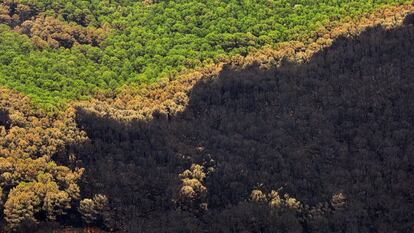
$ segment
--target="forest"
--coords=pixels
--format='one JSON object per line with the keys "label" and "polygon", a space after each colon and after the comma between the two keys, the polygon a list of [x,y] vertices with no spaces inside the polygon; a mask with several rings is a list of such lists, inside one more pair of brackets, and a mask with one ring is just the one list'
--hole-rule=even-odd
{"label": "forest", "polygon": [[0,5],[0,232],[129,233],[197,233],[291,233],[355,233],[385,233],[414,232],[414,18],[414,3],[410,1],[381,0],[377,1],[255,0],[205,1],[201,0],[89,1],[4,0]]}
{"label": "forest", "polygon": [[252,51],[266,47],[272,47],[278,43],[294,40],[310,40],[317,36],[316,32],[330,23],[358,17],[385,6],[412,2],[407,0],[381,0],[369,1],[351,0],[331,1],[309,0],[228,0],[224,1],[198,0],[161,1],[149,0],[144,1],[110,0],[100,1],[64,0],[52,1],[4,0],[0,5],[0,85],[19,91],[31,97],[32,101],[50,111],[60,107],[71,100],[83,100],[102,92],[110,94],[125,86],[153,83],[161,78],[172,79],[185,70],[206,66],[225,60],[235,55],[245,55]]}

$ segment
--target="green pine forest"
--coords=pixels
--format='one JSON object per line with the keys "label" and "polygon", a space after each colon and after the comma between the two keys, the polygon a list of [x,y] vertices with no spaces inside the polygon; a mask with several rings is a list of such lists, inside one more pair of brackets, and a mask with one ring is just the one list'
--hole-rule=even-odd
{"label": "green pine forest", "polygon": [[[152,83],[163,77],[174,78],[181,72],[219,62],[235,55],[245,56],[250,52],[266,47],[272,47],[279,43],[304,38],[314,39],[317,35],[315,31],[327,24],[360,16],[387,5],[409,2],[404,0],[334,0],[231,0],[221,1],[217,0],[139,1],[116,0],[94,1],[67,0],[50,1],[42,0],[36,1],[19,0],[2,2],[9,7],[2,14],[10,14],[13,9],[12,20],[7,20],[7,15],[0,18],[0,65],[0,85],[19,91],[31,97],[33,102],[49,110],[53,109],[71,100],[87,99],[97,93],[115,92],[125,85],[136,85]],[[100,43],[84,43],[74,40],[74,43],[64,43],[70,35],[58,35],[66,32],[60,29],[49,29],[49,35],[38,36],[31,32],[27,32],[20,36],[18,31],[25,31],[21,25],[23,20],[33,17],[52,17],[70,26],[79,26],[92,31],[101,30],[102,37]],[[23,4],[29,9],[20,12],[16,4]]]}

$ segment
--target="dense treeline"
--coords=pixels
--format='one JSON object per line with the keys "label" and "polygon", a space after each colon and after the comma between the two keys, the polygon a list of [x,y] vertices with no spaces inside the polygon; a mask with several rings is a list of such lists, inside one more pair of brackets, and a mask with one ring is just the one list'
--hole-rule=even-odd
{"label": "dense treeline", "polygon": [[[136,119],[145,120],[152,119],[152,114],[156,111],[165,114],[174,115],[178,112],[183,111],[188,102],[188,93],[199,80],[205,78],[213,78],[217,76],[225,63],[219,63],[214,65],[181,74],[179,79],[173,80],[163,80],[154,84],[142,86],[138,88],[131,87],[125,88],[115,95],[100,95],[89,101],[78,102],[76,105],[89,111],[96,112],[102,115],[110,115],[118,120],[127,121]],[[228,63],[242,67],[254,63],[259,63],[260,68],[268,68],[272,66],[279,66],[282,61],[286,60],[299,63],[306,62],[310,59],[312,55],[324,48],[331,46],[334,39],[343,36],[356,36],[370,27],[377,25],[381,25],[386,28],[392,28],[401,24],[403,20],[409,20],[410,15],[406,15],[414,10],[414,6],[408,6],[390,7],[365,17],[336,26],[327,28],[318,32],[319,37],[315,40],[304,43],[299,41],[295,41],[279,44],[276,49],[264,49],[245,57],[239,56],[233,57]]]}
{"label": "dense treeline", "polygon": [[[412,209],[413,197],[413,103],[413,16],[407,16],[402,27],[396,27],[406,13],[412,11],[412,6],[407,5],[379,11],[372,16],[337,27],[321,29],[314,41],[292,42],[279,45],[277,50],[266,49],[245,58],[235,57],[231,64],[214,66],[189,73],[180,79],[136,89],[125,89],[116,95],[99,95],[96,100],[77,103],[78,108],[68,107],[59,112],[46,112],[32,104],[33,100],[16,92],[0,88],[0,194],[1,226],[20,232],[76,232],[77,228],[61,230],[61,226],[87,227],[84,232],[101,232],[91,226],[124,232],[410,232],[414,230]],[[95,67],[81,48],[101,49],[97,47],[73,45],[72,49],[37,48],[29,38],[2,26],[0,47],[7,54],[24,54],[33,60],[11,59],[7,55],[1,56],[2,61],[10,64],[8,72],[17,66],[26,67],[36,64],[36,71],[27,69],[17,82],[8,76],[6,84],[30,83],[19,90],[28,93],[33,83],[54,87],[55,98],[44,88],[37,88],[34,102],[57,102],[61,98],[86,96],[99,89],[92,85],[84,85],[87,72],[82,69],[86,66]],[[43,70],[72,73],[78,92],[65,87],[64,76],[49,76],[53,81],[42,83]],[[33,18],[64,27],[68,21],[51,14]],[[65,61],[67,55],[78,69],[56,65],[56,61]],[[376,26],[359,35],[368,25],[385,24],[387,29]],[[36,63],[36,57],[46,55],[52,59]],[[85,73],[79,77],[78,70]]]}
{"label": "dense treeline", "polygon": [[113,18],[109,17],[113,14],[125,14],[128,6],[132,6],[137,1],[119,0],[104,1],[92,0],[90,1],[74,0],[67,1],[63,0],[48,1],[50,0],[39,0],[35,1],[27,0],[4,0],[0,5],[0,22],[7,23],[11,25],[18,25],[31,18],[38,15],[44,15],[54,17],[67,22],[74,22],[82,26],[88,26],[90,25],[98,27],[106,23],[110,23]]}
{"label": "dense treeline", "polygon": [[[48,47],[55,48],[61,47],[70,48],[75,44],[88,44],[96,46],[104,39],[105,30],[92,27],[86,28],[74,23],[69,24],[63,20],[59,20],[59,17],[46,11],[42,11],[38,5],[29,4],[24,4],[17,2],[7,2],[7,1],[0,4],[0,22],[11,27],[16,31],[27,35],[32,38],[32,41],[37,47],[42,48]],[[67,12],[62,14],[67,16]]]}
{"label": "dense treeline", "polygon": [[[245,55],[250,51],[273,45],[283,41],[316,39],[318,30],[322,30],[328,23],[363,15],[390,4],[411,4],[412,0],[348,1],[319,1],[314,0],[292,1],[269,1],[265,0],[245,1],[206,1],[202,0],[192,1],[182,0],[176,1],[32,1],[21,0],[17,1],[4,1],[0,6],[0,22],[9,26],[0,25],[0,84],[32,96],[34,102],[48,109],[54,108],[69,100],[86,98],[99,92],[108,92],[113,91],[126,84],[149,83],[166,76],[173,76],[178,72],[216,62],[234,55]],[[31,37],[31,40],[17,35],[19,32]]]}
{"label": "dense treeline", "polygon": [[125,122],[80,109],[77,113],[77,124],[88,133],[89,142],[70,146],[66,149],[76,154],[86,169],[82,185],[84,194],[103,193],[111,199],[116,226],[126,232],[410,232],[414,230],[412,210],[413,206],[414,128],[413,82],[414,72],[414,23],[409,16],[402,27],[390,29],[375,26],[355,37],[342,37],[335,40],[331,46],[315,54],[306,63],[295,63],[285,60],[281,64],[262,70],[255,64],[244,67],[224,66],[217,79],[207,78],[199,80],[183,102],[175,101],[176,105],[186,104],[185,108],[178,111],[155,111],[150,121],[136,120]]}
{"label": "dense treeline", "polygon": [[56,163],[54,156],[59,151],[63,149],[66,144],[81,143],[86,140],[85,133],[78,129],[74,120],[75,112],[73,108],[69,108],[57,114],[47,114],[31,105],[29,98],[15,92],[0,88],[0,218],[0,231],[13,229],[18,232],[26,232],[39,222],[60,220],[64,215],[67,222],[74,217],[77,222],[82,221],[86,223],[93,222],[97,216],[96,212],[104,211],[108,207],[107,198],[99,194],[92,198],[81,199],[79,181],[85,169],[76,165],[75,157],[71,156],[67,158],[70,162],[65,165]]}

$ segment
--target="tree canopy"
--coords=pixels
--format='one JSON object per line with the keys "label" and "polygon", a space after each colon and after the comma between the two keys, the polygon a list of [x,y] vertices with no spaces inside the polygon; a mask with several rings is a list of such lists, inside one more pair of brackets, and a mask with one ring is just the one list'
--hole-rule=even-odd
{"label": "tree canopy", "polygon": [[414,74],[414,5],[412,1],[332,1],[298,0],[156,1],[7,0],[0,3],[0,231],[11,232],[158,232],[330,232],[411,232],[414,227],[414,173],[414,104],[413,80]]}
{"label": "tree canopy", "polygon": [[142,1],[85,1],[81,0],[61,1],[42,0],[38,1],[19,0],[17,1],[4,1],[0,6],[0,30],[0,85],[20,91],[32,97],[34,102],[48,109],[52,109],[70,100],[87,98],[99,92],[109,92],[117,90],[124,85],[152,83],[163,77],[174,77],[177,72],[207,65],[237,55],[245,55],[252,51],[268,46],[273,46],[284,41],[313,39],[317,37],[317,31],[330,23],[363,15],[386,5],[411,2],[407,0],[389,0],[367,1],[351,0],[339,1],[301,0],[232,0],[220,1],[216,0]]}

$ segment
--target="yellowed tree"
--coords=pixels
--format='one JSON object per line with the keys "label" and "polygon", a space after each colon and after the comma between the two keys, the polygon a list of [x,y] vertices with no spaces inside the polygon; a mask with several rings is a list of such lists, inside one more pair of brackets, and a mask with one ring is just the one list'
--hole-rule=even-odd
{"label": "yellowed tree", "polygon": [[296,198],[292,197],[288,194],[284,194],[283,198],[281,198],[278,191],[272,190],[271,191],[271,192],[267,194],[262,191],[258,189],[254,189],[251,193],[250,198],[251,201],[258,203],[265,203],[269,205],[270,207],[275,208],[286,208],[295,209],[299,210],[301,207],[301,203]]}
{"label": "yellowed tree", "polygon": [[10,157],[6,158],[0,158],[1,185],[3,192],[7,196],[3,196],[5,218],[10,227],[15,227],[24,220],[32,220],[36,223],[35,214],[42,211],[45,212],[49,220],[54,220],[56,216],[65,214],[65,210],[71,208],[71,202],[79,199],[79,187],[77,183],[83,172],[83,168],[72,172],[68,167],[60,166],[44,157],[35,160],[31,159],[20,159]]}
{"label": "yellowed tree", "polygon": [[203,182],[206,176],[203,166],[197,164],[193,164],[190,169],[186,170],[178,175],[181,179],[182,183],[179,194],[180,200],[183,207],[196,207],[206,210],[208,205],[205,201],[207,190]]}
{"label": "yellowed tree", "polygon": [[87,224],[90,224],[99,223],[103,224],[109,229],[113,226],[109,204],[109,200],[108,199],[105,195],[97,194],[92,199],[88,198],[86,198],[81,201],[78,209],[82,216],[83,221]]}
{"label": "yellowed tree", "polygon": [[7,128],[0,124],[0,208],[4,213],[4,217],[9,227],[13,228],[18,226],[24,220],[36,221],[37,213],[44,213],[49,220],[54,220],[57,216],[65,214],[67,209],[71,208],[71,204],[80,199],[80,190],[78,182],[83,173],[83,169],[79,168],[72,170],[65,166],[59,166],[52,159],[53,155],[67,143],[81,142],[86,137],[76,127],[74,120],[74,109],[69,108],[59,113],[47,114],[32,107],[29,99],[15,92],[0,88],[0,105],[7,113]]}
{"label": "yellowed tree", "polygon": [[32,20],[27,20],[17,27],[15,29],[21,33],[25,34],[31,37],[35,44],[42,47],[45,45],[45,41],[51,48],[65,47],[69,48],[76,44],[86,44],[97,45],[103,41],[105,37],[107,29],[101,28],[93,28],[91,27],[87,28],[83,27],[76,24],[70,24],[59,20],[53,17],[45,16],[38,16]]}

